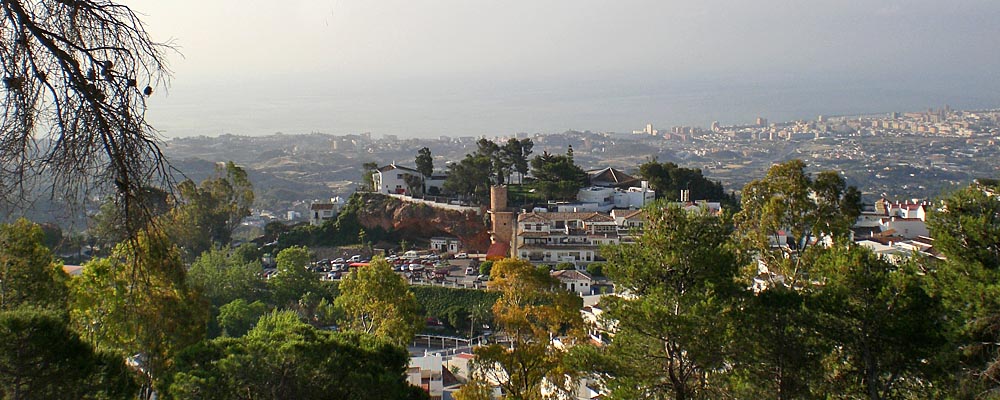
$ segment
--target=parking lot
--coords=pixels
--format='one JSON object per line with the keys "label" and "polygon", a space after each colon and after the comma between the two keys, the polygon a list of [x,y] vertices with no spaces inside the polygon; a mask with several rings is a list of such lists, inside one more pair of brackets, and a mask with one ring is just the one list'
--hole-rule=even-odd
{"label": "parking lot", "polygon": [[[391,256],[387,259],[397,273],[405,278],[412,284],[436,285],[463,288],[472,288],[476,289],[485,287],[485,277],[480,277],[478,267],[479,261],[475,260],[481,255],[473,254],[469,258],[451,259],[443,260],[436,256],[426,255],[416,258],[409,257],[405,258]],[[340,280],[352,268],[365,266],[370,260],[357,257],[351,258],[323,259],[311,264],[310,269],[320,275],[321,280]],[[265,271],[265,275],[271,275],[274,271]]]}

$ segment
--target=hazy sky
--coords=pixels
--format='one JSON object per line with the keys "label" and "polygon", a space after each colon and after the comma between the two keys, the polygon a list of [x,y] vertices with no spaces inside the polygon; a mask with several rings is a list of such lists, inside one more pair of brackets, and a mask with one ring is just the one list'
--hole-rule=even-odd
{"label": "hazy sky", "polygon": [[755,115],[770,116],[772,120],[851,112],[904,110],[949,104],[955,107],[1000,107],[1000,1],[742,0],[655,1],[537,0],[478,1],[474,0],[286,0],[281,2],[252,0],[127,0],[128,4],[143,14],[156,41],[173,40],[182,53],[169,56],[174,78],[168,93],[158,92],[151,101],[150,119],[166,136],[324,132],[394,134],[409,136],[504,134],[518,131],[547,132],[575,129],[630,131],[651,122],[660,125],[705,124],[714,119],[729,123],[745,122]]}

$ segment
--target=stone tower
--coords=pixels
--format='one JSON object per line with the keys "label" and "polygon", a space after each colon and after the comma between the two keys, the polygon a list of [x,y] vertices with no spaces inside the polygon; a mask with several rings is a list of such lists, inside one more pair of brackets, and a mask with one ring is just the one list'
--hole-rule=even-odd
{"label": "stone tower", "polygon": [[513,237],[514,228],[513,223],[513,217],[514,213],[507,206],[508,190],[506,186],[492,186],[490,192],[490,208],[489,210],[491,222],[491,242],[506,242],[510,244]]}

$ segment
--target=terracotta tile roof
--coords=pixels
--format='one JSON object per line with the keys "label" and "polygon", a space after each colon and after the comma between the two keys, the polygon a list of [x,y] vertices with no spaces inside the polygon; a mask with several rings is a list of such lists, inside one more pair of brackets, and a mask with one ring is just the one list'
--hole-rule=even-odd
{"label": "terracotta tile roof", "polygon": [[510,253],[510,243],[502,241],[498,241],[491,244],[486,254],[486,260],[500,260],[509,257]]}
{"label": "terracotta tile roof", "polygon": [[642,219],[646,219],[645,218],[644,210],[639,209],[637,210],[633,210],[626,212],[622,215],[621,214],[621,218],[628,219],[638,217]]}
{"label": "terracotta tile roof", "polygon": [[550,275],[558,279],[581,280],[592,281],[593,279],[590,275],[585,272],[577,270],[561,270],[557,271],[553,271]]}
{"label": "terracotta tile roof", "polygon": [[609,215],[594,212],[593,215],[587,217],[582,219],[583,221],[590,222],[613,222],[616,220]]}
{"label": "terracotta tile roof", "polygon": [[518,217],[518,222],[529,221],[555,221],[578,220],[586,221],[590,218],[597,218],[593,221],[611,221],[615,220],[608,215],[596,212],[551,212],[537,213],[533,212],[531,213],[520,214]]}

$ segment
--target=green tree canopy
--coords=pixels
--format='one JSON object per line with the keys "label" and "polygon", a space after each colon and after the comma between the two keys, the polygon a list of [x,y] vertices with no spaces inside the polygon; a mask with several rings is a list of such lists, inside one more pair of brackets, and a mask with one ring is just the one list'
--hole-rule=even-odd
{"label": "green tree canopy", "polygon": [[735,203],[734,199],[726,193],[721,183],[716,181],[712,181],[704,177],[700,169],[683,168],[672,162],[659,163],[655,158],[639,166],[639,176],[649,182],[651,188],[655,190],[657,197],[677,202],[680,198],[679,194],[681,190],[690,190],[690,200],[703,200],[718,201],[726,203]]}
{"label": "green tree canopy", "polygon": [[211,249],[201,254],[191,265],[187,274],[187,280],[190,286],[198,291],[209,300],[212,305],[217,308],[234,300],[241,299],[252,301],[265,298],[266,284],[261,275],[262,268],[259,261],[245,262],[239,254],[227,247],[215,249]]}
{"label": "green tree canopy", "polygon": [[646,208],[648,223],[635,243],[607,246],[601,250],[607,259],[604,271],[620,288],[631,295],[623,297],[611,296],[602,301],[608,317],[616,328],[611,344],[604,350],[608,358],[599,369],[614,398],[664,398],[685,399],[705,396],[712,391],[708,385],[713,371],[723,368],[726,360],[723,348],[729,328],[730,299],[738,289],[734,284],[738,264],[730,240],[731,226],[727,221],[703,211],[689,212],[675,206],[667,207],[660,201]]}
{"label": "green tree canopy", "polygon": [[487,202],[489,195],[489,189],[493,182],[491,178],[492,162],[488,156],[474,155],[470,154],[457,163],[448,164],[448,175],[442,188],[450,195],[461,196],[472,199],[480,203]]}
{"label": "green tree canopy", "polygon": [[100,351],[110,351],[122,357],[137,357],[146,377],[154,382],[164,377],[162,373],[176,352],[203,339],[208,318],[208,306],[196,292],[190,289],[186,281],[186,272],[177,248],[171,244],[165,235],[150,230],[133,240],[118,245],[109,258],[95,259],[85,265],[81,276],[74,278],[71,283],[71,301],[70,314],[72,327]]}
{"label": "green tree canopy", "polygon": [[63,316],[54,311],[22,307],[15,310],[0,311],[0,356],[0,397],[13,400],[26,399],[109,399],[128,398],[134,396],[138,387],[133,379],[134,373],[126,368],[123,357],[115,354],[96,352],[67,327]]}
{"label": "green tree canopy", "polygon": [[294,312],[285,311],[264,315],[252,330],[240,338],[220,338],[205,342],[191,348],[178,357],[168,394],[176,398],[226,399],[426,399],[428,393],[407,383],[405,373],[409,356],[404,349],[368,335],[322,331],[300,321]]}
{"label": "green tree canopy", "polygon": [[308,293],[320,293],[319,278],[317,274],[309,270],[308,266],[310,258],[308,249],[301,246],[293,246],[280,251],[276,257],[277,265],[277,273],[268,280],[267,284],[271,291],[271,298],[274,305],[281,307],[292,306],[297,303],[302,296]]}
{"label": "green tree canopy", "polygon": [[570,200],[575,198],[579,189],[589,184],[589,175],[575,164],[569,152],[565,155],[554,155],[546,152],[531,159],[531,171],[536,180],[533,186],[541,195],[547,199]]}
{"label": "green tree canopy", "polygon": [[430,149],[426,147],[424,147],[419,150],[417,155],[415,159],[415,164],[416,170],[420,172],[424,177],[430,177],[433,173],[433,158]]}
{"label": "green tree canopy", "polygon": [[230,243],[233,231],[238,227],[244,217],[249,216],[254,199],[253,188],[245,171],[231,161],[216,168],[216,176],[204,181],[199,185],[188,179],[178,185],[179,203],[169,214],[165,227],[171,237],[184,252],[185,258],[190,261],[214,245],[226,245]]}
{"label": "green tree canopy", "polygon": [[377,162],[372,161],[363,163],[361,168],[363,187],[359,189],[366,191],[370,191],[377,190],[374,186],[373,174],[379,167]]}
{"label": "green tree canopy", "polygon": [[[505,165],[509,165],[508,173],[517,172],[521,178],[529,172],[529,162],[533,147],[533,143],[530,138],[518,139],[514,138],[510,138],[500,149],[502,161]],[[511,182],[509,175],[506,181]]]}
{"label": "green tree canopy", "polygon": [[62,264],[56,261],[50,251],[43,244],[43,233],[40,227],[22,218],[11,224],[0,224],[0,310],[9,310],[25,305],[63,311],[67,305],[67,277],[62,268]]}
{"label": "green tree canopy", "polygon": [[422,321],[418,311],[418,305],[404,278],[394,272],[388,262],[377,256],[368,266],[356,268],[342,280],[339,288],[341,292],[333,304],[342,312],[343,318],[338,324],[343,330],[360,332],[373,335],[391,343],[404,346],[410,342],[422,326]]}
{"label": "green tree canopy", "polygon": [[237,337],[241,336],[251,329],[256,323],[260,317],[264,315],[267,310],[267,305],[260,301],[256,301],[249,303],[243,299],[237,299],[219,307],[218,323],[223,332],[226,336]]}
{"label": "green tree canopy", "polygon": [[951,316],[947,327],[950,339],[958,352],[959,367],[955,368],[956,377],[962,384],[962,389],[972,393],[1000,390],[1000,348],[997,344],[1000,333],[1000,254],[1000,198],[996,197],[997,186],[974,184],[945,196],[937,209],[929,213],[928,224],[935,246],[947,260],[941,263],[932,264],[934,271],[935,291],[943,300]]}
{"label": "green tree canopy", "polygon": [[835,171],[820,172],[815,179],[805,172],[806,164],[800,160],[793,160],[785,163],[772,166],[764,178],[750,182],[743,188],[741,210],[735,217],[737,233],[742,241],[744,248],[755,251],[770,271],[784,276],[785,284],[794,285],[802,277],[810,263],[803,258],[807,250],[828,236],[835,244],[849,239],[851,228],[862,210],[860,192],[853,186],[847,186],[843,178]]}
{"label": "green tree canopy", "polygon": [[944,344],[944,311],[939,300],[926,291],[925,274],[912,262],[896,266],[858,245],[832,247],[817,259],[812,277],[822,283],[812,297],[822,335],[833,344],[826,360],[828,391],[874,400],[896,398],[902,392],[910,398],[934,398],[933,384],[936,380],[937,366],[931,362]]}

